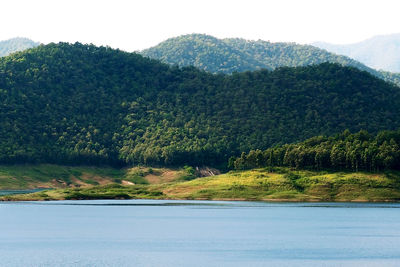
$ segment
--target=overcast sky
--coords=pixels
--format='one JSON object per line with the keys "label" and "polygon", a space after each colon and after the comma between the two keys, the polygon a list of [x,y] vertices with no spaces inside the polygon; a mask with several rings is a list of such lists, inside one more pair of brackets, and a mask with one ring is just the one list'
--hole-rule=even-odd
{"label": "overcast sky", "polygon": [[165,0],[143,0],[139,1],[109,0],[1,0],[0,5],[1,10],[0,21],[0,41],[18,36],[28,38],[44,43],[61,41],[91,43],[98,45],[107,45],[129,51],[134,51],[150,47],[168,38],[188,33],[206,33],[220,38],[229,37],[240,37],[253,40],[288,41],[300,43],[310,43],[316,41],[324,41],[334,43],[351,43],[360,41],[376,35],[396,33],[400,33],[400,0],[296,0]]}

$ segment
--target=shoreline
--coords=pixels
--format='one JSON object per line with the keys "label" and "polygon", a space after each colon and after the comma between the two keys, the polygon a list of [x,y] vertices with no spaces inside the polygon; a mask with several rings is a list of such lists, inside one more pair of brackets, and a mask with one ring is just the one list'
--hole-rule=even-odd
{"label": "shoreline", "polygon": [[[5,195],[0,197],[0,203],[11,202],[38,202],[61,201],[69,201],[106,200],[159,200],[192,201],[219,201],[246,202],[253,202],[288,203],[394,203],[400,203],[400,200],[395,201],[391,200],[364,200],[360,199],[350,200],[329,200],[325,199],[317,200],[319,199],[304,200],[292,199],[288,198],[272,199],[256,199],[234,198],[215,198],[211,199],[203,198],[116,198],[78,199],[40,199],[31,198],[33,199],[26,198],[22,199],[1,199],[2,197],[9,197]],[[25,194],[17,195],[18,196],[22,196]],[[12,194],[8,196],[13,196]]]}
{"label": "shoreline", "polygon": [[[144,167],[134,167],[126,169],[109,169],[82,167],[77,168],[53,165],[37,165],[37,166],[2,168],[10,174],[4,178],[0,187],[15,189],[1,190],[5,193],[0,197],[0,201],[96,200],[110,199],[198,200],[231,201],[297,202],[312,203],[322,202],[383,203],[400,203],[400,171],[390,171],[378,173],[358,172],[346,172],[295,170],[284,168],[273,171],[264,168],[240,171],[233,171],[215,176],[201,177],[189,176],[189,172],[185,169],[175,169]],[[8,193],[27,193],[9,195]],[[128,185],[124,181],[134,183]],[[44,188],[45,183],[48,187]]]}

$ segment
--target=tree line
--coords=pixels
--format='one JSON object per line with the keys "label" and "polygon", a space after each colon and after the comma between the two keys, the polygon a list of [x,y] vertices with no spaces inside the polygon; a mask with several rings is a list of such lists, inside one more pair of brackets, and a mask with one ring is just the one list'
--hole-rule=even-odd
{"label": "tree line", "polygon": [[392,169],[400,170],[400,130],[390,131],[381,131],[375,136],[370,134],[364,130],[352,134],[347,129],[343,132],[332,137],[317,136],[295,144],[287,144],[270,148],[263,151],[259,150],[252,150],[247,153],[243,152],[240,157],[234,157],[230,158],[229,163],[230,168],[239,170],[264,167],[284,166],[298,169],[302,169],[306,168],[320,170],[326,169],[360,171],[369,171],[371,172]]}

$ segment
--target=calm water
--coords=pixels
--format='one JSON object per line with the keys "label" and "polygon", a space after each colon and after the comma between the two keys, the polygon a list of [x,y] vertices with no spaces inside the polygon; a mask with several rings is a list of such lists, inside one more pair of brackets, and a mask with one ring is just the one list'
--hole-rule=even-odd
{"label": "calm water", "polygon": [[0,203],[0,266],[400,266],[400,204],[295,203],[175,201],[129,200],[125,201],[80,201]]}

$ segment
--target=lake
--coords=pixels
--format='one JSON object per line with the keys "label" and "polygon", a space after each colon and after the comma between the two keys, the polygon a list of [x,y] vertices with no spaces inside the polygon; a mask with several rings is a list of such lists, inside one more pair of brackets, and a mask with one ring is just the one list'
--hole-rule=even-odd
{"label": "lake", "polygon": [[93,201],[9,202],[0,203],[0,266],[400,266],[400,204],[338,203],[281,203],[247,202],[190,201],[127,200]]}

